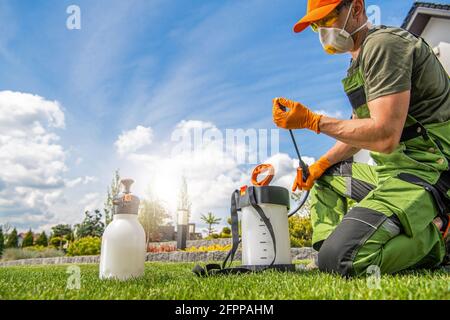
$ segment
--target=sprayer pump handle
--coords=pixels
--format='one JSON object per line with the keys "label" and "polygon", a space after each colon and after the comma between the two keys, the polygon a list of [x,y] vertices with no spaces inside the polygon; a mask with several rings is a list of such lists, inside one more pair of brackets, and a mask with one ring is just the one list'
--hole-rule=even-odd
{"label": "sprayer pump handle", "polygon": [[132,179],[123,179],[122,181],[121,179],[121,183],[124,187],[125,188],[124,193],[127,194],[131,193],[130,188],[131,190],[131,186],[134,182],[134,180]]}

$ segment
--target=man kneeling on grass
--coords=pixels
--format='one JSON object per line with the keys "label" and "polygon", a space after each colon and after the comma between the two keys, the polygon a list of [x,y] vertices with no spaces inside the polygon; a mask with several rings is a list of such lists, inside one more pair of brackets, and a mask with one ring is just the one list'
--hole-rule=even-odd
{"label": "man kneeling on grass", "polygon": [[[332,54],[349,52],[353,59],[343,84],[353,109],[353,120],[343,121],[316,114],[300,103],[283,98],[275,98],[273,109],[274,121],[279,127],[287,129],[309,129],[335,138],[338,142],[320,160],[310,167],[310,178],[304,182],[300,169],[293,189],[312,190],[312,201],[313,247],[319,251],[318,266],[320,270],[348,276],[365,275],[369,266],[378,266],[382,273],[388,274],[411,268],[433,268],[442,264],[446,255],[445,239],[449,228],[450,196],[450,84],[448,75],[428,44],[422,39],[402,29],[382,26],[371,27],[366,14],[364,0],[309,0],[307,14],[295,25],[294,32],[300,32],[309,26],[317,32],[325,51]],[[376,166],[355,162],[354,155],[363,149],[370,150]],[[350,210],[347,209],[349,199],[359,203]]]}

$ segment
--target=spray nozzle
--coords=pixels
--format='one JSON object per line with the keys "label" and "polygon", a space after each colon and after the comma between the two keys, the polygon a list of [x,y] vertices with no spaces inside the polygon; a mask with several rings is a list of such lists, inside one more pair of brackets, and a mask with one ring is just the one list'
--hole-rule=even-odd
{"label": "spray nozzle", "polygon": [[124,179],[120,181],[124,189],[122,194],[117,196],[113,201],[113,203],[116,207],[115,208],[115,214],[138,214],[139,206],[140,201],[139,198],[133,195],[130,190],[132,185],[135,181],[132,179]]}
{"label": "spray nozzle", "polygon": [[130,194],[131,192],[130,190],[131,186],[134,182],[134,180],[132,179],[125,179],[121,180],[121,183],[124,187],[125,188],[124,193],[126,194]]}

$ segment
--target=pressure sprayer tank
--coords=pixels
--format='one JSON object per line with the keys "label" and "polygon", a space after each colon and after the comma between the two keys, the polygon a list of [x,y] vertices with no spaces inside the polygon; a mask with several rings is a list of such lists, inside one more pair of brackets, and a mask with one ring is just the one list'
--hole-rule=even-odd
{"label": "pressure sprayer tank", "polygon": [[140,202],[139,198],[131,194],[130,188],[134,181],[130,179],[125,179],[120,182],[124,187],[124,193],[113,200],[115,207],[113,220],[108,226],[103,234],[102,243],[100,265],[100,279],[109,279],[126,280],[142,276],[144,272],[146,251],[146,242],[145,233],[142,226],[138,220],[138,211]]}
{"label": "pressure sprayer tank", "polygon": [[[264,186],[262,187],[251,187],[245,188],[240,191],[239,207],[241,212],[242,254],[242,262],[243,266],[255,269],[262,268],[269,266],[278,267],[284,269],[289,269],[293,267],[292,262],[288,222],[288,214],[290,206],[289,191],[285,188],[274,186]],[[261,208],[263,215],[257,211]]]}

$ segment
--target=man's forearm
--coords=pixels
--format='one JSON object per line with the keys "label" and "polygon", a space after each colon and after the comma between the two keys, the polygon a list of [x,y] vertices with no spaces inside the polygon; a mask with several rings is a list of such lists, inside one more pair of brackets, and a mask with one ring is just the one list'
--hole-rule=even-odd
{"label": "man's forearm", "polygon": [[343,143],[351,146],[358,150],[365,149],[372,151],[388,153],[392,151],[391,148],[392,144],[392,135],[387,127],[380,127],[373,119],[339,120],[323,116],[320,122],[320,131],[325,134],[334,138]]}
{"label": "man's forearm", "polygon": [[354,155],[362,149],[360,149],[352,146],[339,141],[325,154],[325,156],[331,164],[332,165],[339,163],[350,158]]}

